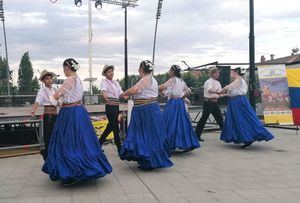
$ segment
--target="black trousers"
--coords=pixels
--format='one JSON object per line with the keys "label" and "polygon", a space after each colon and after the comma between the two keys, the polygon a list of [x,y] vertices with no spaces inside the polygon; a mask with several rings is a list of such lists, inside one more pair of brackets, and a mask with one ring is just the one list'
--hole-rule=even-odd
{"label": "black trousers", "polygon": [[198,123],[195,131],[196,135],[200,138],[203,131],[205,125],[210,114],[212,114],[220,128],[221,129],[223,129],[223,119],[220,108],[218,104],[219,103],[208,102],[210,101],[204,101],[203,106],[203,110],[202,115]]}
{"label": "black trousers", "polygon": [[105,141],[108,135],[112,132],[114,133],[114,140],[118,150],[119,152],[121,148],[121,143],[119,135],[119,125],[118,120],[119,110],[119,106],[117,105],[106,105],[105,108],[106,114],[109,122],[105,130],[101,136],[99,140],[102,145]]}
{"label": "black trousers", "polygon": [[57,115],[44,114],[43,117],[43,124],[44,138],[45,148],[41,150],[41,154],[42,154],[44,160],[46,160],[48,156],[48,149],[52,132],[53,129],[56,121]]}

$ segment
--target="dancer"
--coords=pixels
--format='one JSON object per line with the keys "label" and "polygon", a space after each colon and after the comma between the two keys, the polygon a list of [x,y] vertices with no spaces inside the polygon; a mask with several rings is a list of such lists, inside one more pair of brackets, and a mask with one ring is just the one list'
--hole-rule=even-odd
{"label": "dancer", "polygon": [[172,167],[173,163],[169,159],[167,148],[165,144],[166,134],[165,130],[162,127],[162,114],[159,106],[157,102],[158,90],[158,86],[157,82],[152,75],[153,67],[153,63],[147,60],[140,62],[139,73],[142,78],[137,84],[123,93],[123,96],[133,96],[134,102],[130,122],[125,140],[120,151],[120,157],[122,160],[137,161],[140,169],[149,170],[156,168]]}
{"label": "dancer", "polygon": [[54,99],[54,94],[58,91],[53,87],[52,86],[53,82],[53,78],[55,74],[46,70],[43,70],[39,79],[45,86],[41,88],[38,92],[35,102],[33,105],[31,112],[31,116],[34,117],[37,110],[39,106],[43,106],[44,107],[43,118],[43,136],[45,145],[43,150],[42,148],[40,153],[43,157],[44,161],[47,159],[48,153],[48,148],[52,131],[56,120],[57,115],[57,111],[58,101]]}
{"label": "dancer", "polygon": [[170,67],[169,74],[170,78],[167,82],[159,86],[159,90],[164,94],[164,96],[168,97],[168,101],[164,109],[163,114],[163,121],[165,128],[167,132],[167,142],[170,150],[174,150],[177,148],[186,151],[190,151],[196,148],[199,148],[200,146],[198,139],[192,127],[190,119],[186,109],[184,98],[191,92],[185,83],[181,78],[180,68],[177,64]]}
{"label": "dancer", "polygon": [[238,144],[242,143],[244,144],[243,148],[247,148],[255,141],[261,141],[263,140],[268,141],[274,138],[272,134],[266,129],[264,127],[256,115],[256,114],[245,95],[246,95],[248,87],[246,81],[242,78],[243,75],[240,68],[236,68],[232,74],[234,81],[223,89],[220,93],[226,93],[229,97],[228,105],[225,120],[225,124],[223,130],[222,130],[220,139],[227,143],[234,142],[232,143]]}
{"label": "dancer", "polygon": [[210,70],[210,77],[204,84],[204,95],[203,110],[202,115],[196,127],[196,128],[195,132],[198,137],[199,141],[204,141],[201,137],[204,128],[208,118],[209,118],[210,114],[212,114],[220,128],[221,130],[223,127],[223,119],[222,114],[220,108],[218,104],[218,99],[219,99],[221,95],[219,94],[222,89],[220,82],[217,80],[219,77],[219,72],[218,68],[214,67]]}
{"label": "dancer", "polygon": [[119,105],[120,101],[119,100],[120,96],[123,92],[121,87],[120,86],[118,81],[114,80],[113,81],[114,71],[114,66],[112,65],[105,65],[101,74],[107,78],[103,80],[101,84],[101,94],[106,103],[105,108],[106,114],[109,122],[99,140],[101,146],[104,143],[108,135],[112,132],[114,133],[114,140],[117,147],[118,152],[120,151],[121,147],[121,143],[119,135],[119,125],[118,121],[119,111]]}
{"label": "dancer", "polygon": [[111,172],[112,169],[106,157],[102,152],[88,113],[87,111],[81,102],[83,94],[83,87],[81,81],[75,72],[79,69],[79,64],[74,59],[70,58],[65,60],[63,64],[64,72],[67,78],[54,96],[55,99],[62,97],[63,101],[62,107],[59,112],[52,134],[48,151],[48,157],[42,168],[42,171],[48,174],[51,180],[61,180],[65,185],[69,185],[88,180],[100,178]]}

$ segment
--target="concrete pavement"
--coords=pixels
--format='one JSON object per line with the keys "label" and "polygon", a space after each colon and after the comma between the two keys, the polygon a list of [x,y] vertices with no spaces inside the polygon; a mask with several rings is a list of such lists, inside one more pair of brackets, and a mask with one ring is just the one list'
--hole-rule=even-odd
{"label": "concrete pavement", "polygon": [[105,152],[113,168],[113,173],[96,181],[81,185],[66,187],[56,182],[51,182],[46,174],[42,173],[40,169],[43,162],[41,157],[37,155],[0,159],[0,202],[34,202],[59,203],[80,202],[89,203],[96,202],[111,203],[135,202],[139,203],[166,202],[205,202],[235,202],[239,203],[248,202],[296,202],[300,202],[300,136],[294,131],[290,130],[270,129],[276,137],[273,141],[268,142],[254,143],[250,149],[242,149],[238,146],[231,144],[226,144],[219,141],[219,132],[209,133],[203,135],[205,142],[201,143],[202,147],[190,153],[176,154],[171,158],[175,167],[146,172],[139,170],[136,163],[122,161],[118,158],[115,147],[110,144],[104,146]]}

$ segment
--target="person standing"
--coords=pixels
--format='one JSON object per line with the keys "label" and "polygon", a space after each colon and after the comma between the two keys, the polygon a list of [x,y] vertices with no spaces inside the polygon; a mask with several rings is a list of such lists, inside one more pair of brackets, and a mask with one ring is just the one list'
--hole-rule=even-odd
{"label": "person standing", "polygon": [[168,97],[168,101],[163,111],[163,120],[164,126],[167,132],[167,143],[171,151],[178,149],[186,151],[190,151],[196,148],[200,147],[197,137],[192,127],[191,123],[190,118],[186,109],[184,98],[191,92],[185,83],[181,78],[180,67],[177,65],[172,65],[168,73],[170,77],[168,81],[163,84],[159,86],[159,91],[163,93],[164,96]]}
{"label": "person standing", "polygon": [[34,117],[37,110],[39,106],[43,106],[44,107],[43,118],[43,134],[44,142],[45,144],[44,149],[41,150],[41,154],[43,157],[44,161],[47,159],[48,155],[48,148],[51,136],[52,131],[56,120],[57,115],[57,111],[58,101],[54,99],[54,94],[58,91],[53,87],[52,86],[53,82],[53,78],[55,75],[55,73],[47,71],[48,70],[43,70],[41,74],[39,79],[45,86],[43,87],[38,91],[36,99],[31,111],[31,116]]}
{"label": "person standing", "polygon": [[123,143],[120,153],[120,157],[122,160],[133,161],[137,161],[140,169],[147,170],[151,170],[157,168],[171,167],[173,164],[169,159],[168,149],[165,141],[166,139],[166,133],[162,125],[162,114],[159,106],[157,102],[158,92],[158,83],[152,75],[154,65],[151,61],[145,60],[140,63],[139,72],[141,78],[138,83],[123,93],[123,96],[133,96],[134,102],[134,107],[133,107],[129,126],[127,132],[125,141]]}
{"label": "person standing", "polygon": [[119,111],[119,106],[120,102],[119,100],[120,96],[123,92],[121,87],[118,81],[114,80],[113,81],[114,71],[114,66],[112,65],[105,65],[101,74],[107,78],[103,80],[101,84],[101,94],[106,104],[105,107],[106,116],[107,116],[109,122],[99,140],[100,144],[102,145],[105,141],[108,135],[112,132],[114,133],[114,140],[117,147],[118,152],[120,151],[121,147],[121,143],[119,135],[119,125],[118,121]]}
{"label": "person standing", "polygon": [[199,139],[199,141],[204,141],[201,136],[206,123],[208,118],[209,118],[210,114],[212,114],[220,128],[221,130],[223,127],[223,119],[222,114],[220,108],[218,104],[218,99],[221,97],[220,92],[222,89],[220,82],[218,81],[219,75],[219,71],[217,67],[213,67],[210,71],[210,77],[204,84],[204,98],[202,115],[197,125],[195,132]]}
{"label": "person standing", "polygon": [[112,171],[112,168],[103,152],[102,151],[88,113],[86,109],[82,104],[83,90],[83,85],[76,72],[79,68],[79,63],[70,57],[63,62],[63,66],[64,72],[67,78],[54,96],[55,99],[62,98],[63,102],[62,107],[59,112],[51,137],[48,152],[48,156],[41,170],[49,175],[50,179],[54,181],[61,180],[64,185],[71,185],[83,181],[97,179],[106,175]]}
{"label": "person standing", "polygon": [[223,88],[222,93],[226,93],[229,97],[228,105],[226,113],[225,122],[224,127],[221,133],[220,139],[225,142],[228,143],[232,142],[236,144],[244,143],[242,148],[246,148],[250,146],[254,141],[269,141],[275,137],[262,125],[246,96],[248,88],[246,81],[242,77],[243,75],[240,68],[236,68],[232,74],[234,81],[230,84]]}

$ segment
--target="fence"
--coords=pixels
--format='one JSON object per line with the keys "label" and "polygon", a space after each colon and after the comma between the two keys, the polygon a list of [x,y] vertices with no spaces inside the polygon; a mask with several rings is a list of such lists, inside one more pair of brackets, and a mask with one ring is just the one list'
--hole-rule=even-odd
{"label": "fence", "polygon": [[[9,96],[5,95],[0,95],[0,107],[6,107],[10,106],[15,107],[19,107],[32,105],[35,101],[36,95],[13,95]],[[91,95],[84,95],[83,98],[83,103],[86,105],[93,105],[104,104],[104,100],[102,98],[100,94],[95,94]],[[203,92],[203,88],[194,91],[189,97],[193,105],[202,105],[203,101],[204,101]],[[158,98],[159,103],[164,103],[168,100],[160,95]],[[221,100],[221,104],[226,104],[226,100],[224,99],[225,100]],[[126,100],[122,101],[125,102],[125,101]]]}

